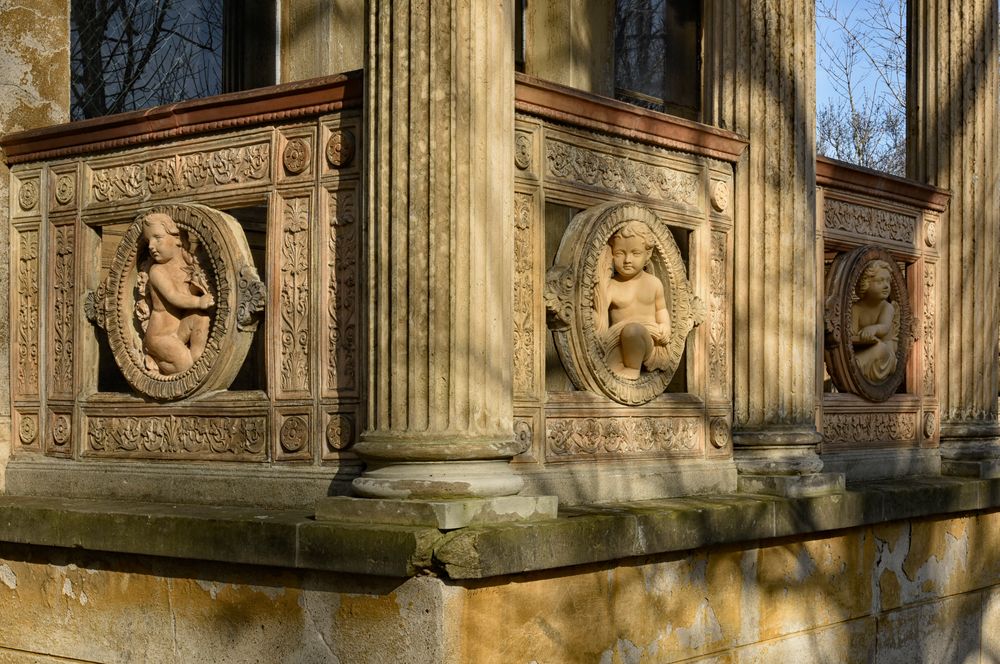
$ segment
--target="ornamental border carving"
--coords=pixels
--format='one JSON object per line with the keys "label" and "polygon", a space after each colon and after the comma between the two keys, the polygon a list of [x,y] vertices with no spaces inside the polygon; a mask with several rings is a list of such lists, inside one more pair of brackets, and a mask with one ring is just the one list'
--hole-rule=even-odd
{"label": "ornamental border carving", "polygon": [[603,417],[569,418],[547,417],[545,421],[545,442],[546,458],[551,461],[577,459],[649,457],[660,456],[693,456],[699,453],[699,433],[702,428],[702,419],[697,417]]}
{"label": "ornamental border carving", "polygon": [[917,441],[918,434],[917,423],[917,413],[913,412],[827,413],[823,417],[823,445],[848,445],[884,443],[913,443]]}
{"label": "ornamental border carving", "polygon": [[[140,211],[120,240],[107,279],[96,291],[87,295],[87,315],[94,323],[107,331],[112,354],[128,384],[139,393],[157,400],[176,400],[228,387],[235,377],[247,354],[257,326],[256,315],[263,309],[263,285],[258,278],[246,239],[238,222],[228,214],[199,204],[178,204],[150,208]],[[215,303],[205,348],[190,368],[167,376],[148,369],[135,313],[137,270],[143,232],[143,218],[152,213],[167,214],[183,232],[196,239],[204,261],[203,266]]]}
{"label": "ornamental border carving", "polygon": [[[553,267],[547,272],[544,297],[549,327],[553,332],[556,349],[570,379],[578,389],[596,392],[624,405],[639,405],[650,401],[665,391],[683,356],[688,335],[704,316],[704,306],[694,294],[687,277],[687,269],[671,232],[664,222],[646,207],[630,203],[604,203],[587,209],[574,217],[562,238]],[[610,370],[601,351],[594,315],[594,286],[598,281],[599,258],[612,235],[631,220],[642,221],[651,230],[656,241],[650,261],[652,272],[663,284],[668,301],[671,330],[665,348],[667,356],[665,369],[645,370],[635,379],[625,378]]]}
{"label": "ornamental border carving", "polygon": [[824,227],[829,231],[840,231],[875,239],[885,240],[913,245],[917,218],[913,216],[829,197],[825,199],[823,207]]}
{"label": "ornamental border carving", "polygon": [[87,432],[84,456],[115,458],[246,460],[266,460],[267,418],[261,415],[247,416],[230,415],[215,417],[183,415],[149,416],[144,415],[116,416],[91,415],[87,419]]}
{"label": "ornamental border carving", "polygon": [[39,343],[38,339],[39,311],[39,230],[18,230],[19,238],[17,260],[17,297],[16,340],[17,352],[15,394],[33,396],[39,394]]}
{"label": "ornamental border carving", "polygon": [[[825,358],[828,371],[839,391],[856,394],[872,402],[886,401],[894,394],[905,378],[909,353],[913,340],[913,321],[906,282],[894,258],[884,249],[875,245],[866,245],[838,255],[831,266],[826,283],[827,298],[825,308],[826,343]],[[873,261],[882,261],[889,265],[892,303],[897,309],[898,333],[894,368],[886,378],[879,382],[870,381],[860,369],[851,336],[853,295],[864,270]]]}

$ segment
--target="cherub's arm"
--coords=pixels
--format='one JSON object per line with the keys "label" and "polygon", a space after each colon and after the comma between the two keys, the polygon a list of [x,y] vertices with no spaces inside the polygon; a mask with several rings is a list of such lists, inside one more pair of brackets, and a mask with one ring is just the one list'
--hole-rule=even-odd
{"label": "cherub's arm", "polygon": [[893,304],[887,301],[883,301],[880,305],[878,320],[875,324],[869,325],[863,328],[858,335],[861,341],[872,343],[876,341],[881,340],[891,331],[894,313],[894,308]]}
{"label": "cherub's arm", "polygon": [[660,341],[666,343],[670,336],[671,326],[670,314],[665,301],[664,289],[661,281],[653,276],[655,287],[655,305],[656,311],[655,316],[660,332]]}
{"label": "cherub's arm", "polygon": [[169,277],[166,270],[157,265],[152,267],[149,272],[149,283],[157,292],[163,300],[180,309],[207,309],[214,305],[214,299],[210,294],[194,295],[185,288],[186,281],[177,282]]}

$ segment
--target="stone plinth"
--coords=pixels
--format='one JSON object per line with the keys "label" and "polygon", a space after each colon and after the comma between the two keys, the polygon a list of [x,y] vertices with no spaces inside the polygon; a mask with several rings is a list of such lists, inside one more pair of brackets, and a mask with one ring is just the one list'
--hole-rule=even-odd
{"label": "stone plinth", "polygon": [[444,530],[451,530],[473,525],[518,521],[531,521],[556,518],[558,500],[553,496],[532,497],[524,496],[503,496],[489,499],[420,500],[365,499],[346,497],[331,497],[318,501],[316,508],[316,520],[327,521],[391,524],[411,526],[428,526]]}

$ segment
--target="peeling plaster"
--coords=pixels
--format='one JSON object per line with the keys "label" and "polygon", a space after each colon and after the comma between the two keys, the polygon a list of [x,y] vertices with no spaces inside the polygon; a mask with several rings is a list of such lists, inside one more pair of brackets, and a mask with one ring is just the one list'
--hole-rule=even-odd
{"label": "peeling plaster", "polygon": [[4,583],[9,589],[14,590],[17,588],[17,578],[15,572],[6,564],[2,564],[0,567],[0,582]]}

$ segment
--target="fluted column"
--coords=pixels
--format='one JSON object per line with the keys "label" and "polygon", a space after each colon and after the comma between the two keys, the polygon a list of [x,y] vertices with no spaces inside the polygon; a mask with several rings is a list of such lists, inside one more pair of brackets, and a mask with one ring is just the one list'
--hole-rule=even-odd
{"label": "fluted column", "polygon": [[942,469],[949,473],[1000,476],[1000,429],[997,424],[998,256],[998,144],[997,121],[998,103],[997,0],[909,0],[910,59],[908,73],[908,174],[914,178],[952,191],[944,238],[940,243],[942,272],[945,277],[938,312],[940,324],[939,379],[942,419],[941,433]]}
{"label": "fluted column", "polygon": [[747,136],[751,146],[736,170],[737,207],[734,321],[734,444],[742,489],[790,494],[825,492],[842,486],[842,477],[819,474],[823,464],[816,452],[817,360],[817,293],[815,233],[815,48],[813,3],[776,0],[741,0],[731,3],[717,1],[709,3],[707,15],[708,44],[713,53],[705,65],[714,74],[705,105],[708,121]]}
{"label": "fluted column", "polygon": [[367,101],[368,159],[368,221],[370,229],[370,380],[368,426],[356,448],[369,467],[353,484],[360,495],[389,498],[514,495],[522,485],[506,461],[519,450],[512,436],[512,239],[507,221],[512,215],[513,169],[513,3],[451,0],[371,0],[369,13]]}

